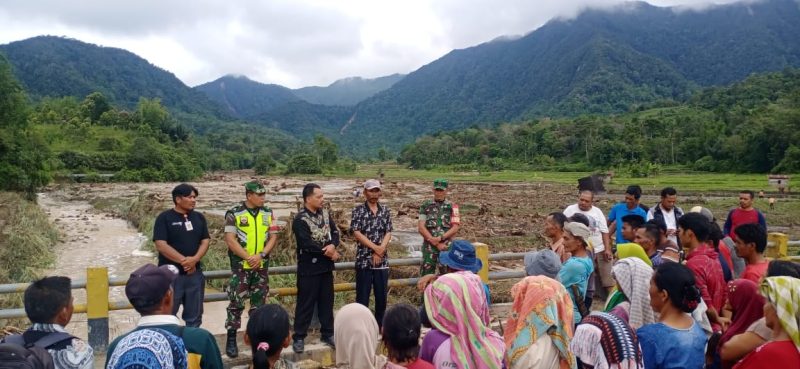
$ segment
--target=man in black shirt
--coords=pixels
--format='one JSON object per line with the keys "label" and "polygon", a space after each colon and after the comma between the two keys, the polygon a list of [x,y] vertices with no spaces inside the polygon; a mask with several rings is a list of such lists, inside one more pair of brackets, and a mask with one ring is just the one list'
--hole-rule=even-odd
{"label": "man in black shirt", "polygon": [[339,259],[340,255],[336,249],[340,242],[339,232],[336,225],[327,210],[323,209],[323,193],[320,187],[312,182],[304,187],[302,192],[304,207],[295,217],[292,223],[292,229],[296,239],[297,247],[297,285],[298,293],[295,314],[293,350],[298,353],[304,352],[304,341],[316,305],[321,326],[321,341],[334,347],[333,324],[333,304],[334,300],[333,281],[334,262]]}
{"label": "man in black shirt", "polygon": [[176,266],[180,272],[173,284],[174,296],[172,313],[176,314],[180,306],[184,305],[182,317],[188,327],[200,327],[202,319],[205,279],[202,272],[202,265],[201,260],[207,251],[210,239],[206,220],[202,214],[194,211],[198,192],[195,187],[184,183],[175,187],[172,192],[174,208],[163,212],[157,217],[154,224],[153,238],[158,254],[158,266],[170,264]]}

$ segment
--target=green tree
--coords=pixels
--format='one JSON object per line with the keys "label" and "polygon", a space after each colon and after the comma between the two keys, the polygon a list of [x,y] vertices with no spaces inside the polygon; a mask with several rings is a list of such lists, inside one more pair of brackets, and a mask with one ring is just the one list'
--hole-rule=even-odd
{"label": "green tree", "polygon": [[318,174],[322,173],[322,167],[319,165],[318,158],[308,154],[299,154],[290,158],[290,159],[287,165],[287,174]]}
{"label": "green tree", "polygon": [[314,147],[319,165],[327,167],[336,164],[338,157],[338,146],[330,139],[318,133],[314,138]]}
{"label": "green tree", "polygon": [[85,97],[80,107],[82,116],[89,119],[94,124],[98,122],[103,114],[111,109],[111,106],[103,94],[99,92],[94,92]]}
{"label": "green tree", "polygon": [[47,184],[50,180],[49,163],[51,159],[50,151],[41,137],[27,129],[29,111],[25,94],[22,88],[13,76],[9,65],[5,59],[0,55],[0,189],[5,190],[24,191],[29,199],[35,198],[35,193],[37,189]]}

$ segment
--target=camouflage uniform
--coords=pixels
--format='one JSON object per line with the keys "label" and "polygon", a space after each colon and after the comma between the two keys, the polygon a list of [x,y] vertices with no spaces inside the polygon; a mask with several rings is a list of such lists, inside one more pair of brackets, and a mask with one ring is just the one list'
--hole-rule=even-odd
{"label": "camouflage uniform", "polygon": [[[268,258],[262,259],[262,265],[255,268],[250,268],[247,262],[229,250],[228,252],[232,273],[227,292],[230,304],[227,309],[227,317],[225,325],[227,330],[238,330],[241,325],[241,315],[244,309],[246,298],[250,300],[250,311],[265,304],[269,292],[268,265]],[[226,212],[225,229],[226,233],[237,232],[237,238],[241,246],[246,249],[248,234],[245,230],[253,220],[245,221],[249,213],[251,220],[255,216],[252,209],[247,209],[243,203]],[[268,231],[264,233],[263,241],[257,240],[261,247],[265,244],[271,232],[277,231],[271,209],[267,207],[258,208],[258,216],[262,217],[260,226]]]}
{"label": "camouflage uniform", "polygon": [[[437,202],[433,200],[426,200],[419,209],[419,220],[423,220],[427,229],[433,237],[443,236],[454,224],[460,224],[460,218],[458,205],[454,204],[447,200],[441,202]],[[429,243],[425,240],[422,246],[422,255],[423,259],[420,271],[420,276],[435,274],[437,265],[440,267],[440,274],[444,274],[445,271],[442,266],[438,264],[439,250],[436,246]]]}

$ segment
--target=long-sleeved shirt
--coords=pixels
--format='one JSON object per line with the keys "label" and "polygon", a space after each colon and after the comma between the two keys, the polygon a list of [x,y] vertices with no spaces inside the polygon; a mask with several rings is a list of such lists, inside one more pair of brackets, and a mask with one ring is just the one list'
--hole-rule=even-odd
{"label": "long-sleeved shirt", "polygon": [[327,245],[331,244],[338,247],[340,243],[340,237],[338,229],[330,214],[326,210],[320,209],[315,214],[304,207],[295,217],[292,223],[292,230],[295,236],[297,247],[297,258],[298,266],[297,271],[298,275],[313,275],[332,271],[334,268],[334,261],[324,255],[323,248]]}
{"label": "long-sleeved shirt", "polygon": [[702,298],[710,308],[714,308],[717,312],[721,312],[726,300],[727,290],[727,286],[717,252],[712,248],[706,244],[702,244],[687,254],[686,265],[692,271],[695,276],[697,286],[701,292]]}

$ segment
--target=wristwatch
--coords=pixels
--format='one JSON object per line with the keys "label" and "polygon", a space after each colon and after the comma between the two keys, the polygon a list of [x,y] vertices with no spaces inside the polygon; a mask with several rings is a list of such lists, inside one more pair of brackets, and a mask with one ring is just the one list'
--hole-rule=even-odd
{"label": "wristwatch", "polygon": [[263,252],[262,252],[258,255],[263,259],[261,260],[267,259],[268,255],[267,253]]}

